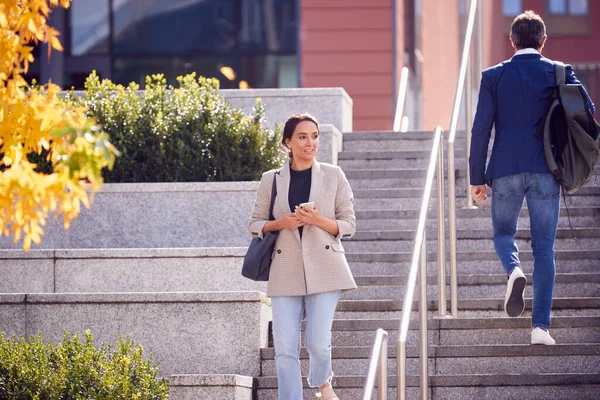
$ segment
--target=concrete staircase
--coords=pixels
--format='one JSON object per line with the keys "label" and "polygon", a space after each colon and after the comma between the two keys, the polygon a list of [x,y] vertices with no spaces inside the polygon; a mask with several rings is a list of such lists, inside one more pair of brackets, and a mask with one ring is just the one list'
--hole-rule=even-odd
{"label": "concrete staircase", "polygon": [[[600,395],[600,208],[600,178],[576,194],[566,199],[576,240],[572,236],[563,202],[556,245],[557,270],[551,331],[557,342],[556,346],[530,346],[530,338],[532,253],[529,244],[527,209],[522,212],[518,237],[524,269],[528,276],[526,311],[520,318],[508,318],[502,310],[506,280],[493,249],[489,200],[478,209],[457,211],[459,310],[459,319],[438,318],[437,283],[435,199],[430,202],[430,219],[428,226],[429,365],[430,399],[597,399]],[[396,398],[396,343],[405,285],[431,144],[431,132],[394,133],[386,132],[344,134],[344,151],[339,154],[339,165],[343,168],[354,190],[358,229],[355,238],[345,243],[348,259],[360,289],[342,297],[333,326],[333,347],[334,386],[341,399],[360,399],[375,331],[379,326],[390,332],[388,369],[391,398]],[[262,373],[256,382],[258,400],[277,400],[274,348],[266,348],[261,351]],[[407,365],[408,398],[418,398],[418,348],[417,312],[412,317]],[[464,140],[458,137],[456,146],[457,205],[465,205]],[[302,354],[303,375],[308,373],[308,357],[304,348]],[[315,389],[305,388],[305,400],[314,398]]]}

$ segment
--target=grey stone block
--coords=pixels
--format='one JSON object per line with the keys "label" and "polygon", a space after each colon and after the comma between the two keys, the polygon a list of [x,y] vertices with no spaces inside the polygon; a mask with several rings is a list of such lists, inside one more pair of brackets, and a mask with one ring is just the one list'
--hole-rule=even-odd
{"label": "grey stone block", "polygon": [[[0,266],[0,286],[0,291],[7,293],[17,292],[44,293],[139,292],[262,291],[266,291],[266,282],[255,282],[241,276],[241,267],[246,248],[214,248],[164,249],[81,249],[59,250],[53,252],[33,250],[27,253],[10,250],[0,250],[0,257],[7,257],[5,253],[10,253],[10,258],[3,259]],[[48,259],[32,258],[35,253],[53,257]]]}
{"label": "grey stone block", "polygon": [[322,162],[330,163],[334,165],[338,165],[338,154],[342,149],[342,143],[343,139],[342,134],[334,125],[326,124],[320,124],[320,130],[318,154],[318,160]]}
{"label": "grey stone block", "polygon": [[[54,261],[52,257],[46,259],[42,259],[30,257],[21,259],[6,259],[0,260],[0,293],[41,293],[54,291]],[[6,251],[0,250],[0,254]],[[44,252],[49,255],[50,252]]]}
{"label": "grey stone block", "polygon": [[[151,258],[129,256],[118,250],[100,250],[95,252],[102,257],[96,258],[88,252],[89,257],[73,258],[58,259],[56,267],[56,292],[146,292],[217,291],[245,290],[266,291],[266,282],[257,282],[244,278],[241,274],[244,248],[205,249],[204,255],[193,255],[193,252],[185,249],[153,250]],[[72,253],[87,253],[83,251],[80,252],[72,251]]]}
{"label": "grey stone block", "polygon": [[0,333],[3,333],[5,338],[15,335],[19,337],[26,333],[26,305],[24,304],[25,296],[24,294],[0,294]]}
{"label": "grey stone block", "polygon": [[249,114],[256,105],[256,98],[260,98],[266,109],[267,125],[269,127],[285,122],[288,117],[294,114],[308,112],[317,118],[320,124],[331,124],[337,127],[343,132],[349,132],[353,130],[352,124],[353,112],[353,101],[343,88],[288,88],[284,89],[251,89],[247,90],[225,89],[220,91],[231,104]]}
{"label": "grey stone block", "polygon": [[[247,246],[251,240],[247,230],[247,223],[255,197],[258,182],[219,182],[217,183],[163,183],[141,184],[107,184],[96,195],[91,209],[82,209],[80,216],[73,222],[69,230],[65,231],[60,221],[48,221],[43,242],[36,248],[47,249],[86,248],[160,248],[235,246]],[[20,248],[21,244],[13,244],[11,238],[0,237],[0,248]]]}
{"label": "grey stone block", "polygon": [[[185,373],[258,375],[260,371],[260,348],[267,346],[267,328],[270,317],[270,301],[261,292],[205,292],[201,293],[137,293],[89,294],[29,294],[26,300],[22,296],[20,305],[26,306],[26,315],[21,314],[23,320],[19,334],[31,335],[42,331],[45,340],[57,342],[62,340],[63,330],[73,333],[90,329],[97,342],[115,343],[120,335],[131,337],[138,344],[143,345],[145,350],[153,353],[160,366],[161,375]],[[0,315],[5,315],[8,306],[13,307],[20,304],[0,304]],[[0,299],[7,299],[7,295],[1,295]],[[14,295],[13,301],[20,300]]]}
{"label": "grey stone block", "polygon": [[173,400],[193,400],[200,399],[223,400],[252,400],[252,396],[253,378],[249,376],[233,375],[189,375],[174,375],[169,378],[169,383],[170,389],[169,394],[169,398]]}

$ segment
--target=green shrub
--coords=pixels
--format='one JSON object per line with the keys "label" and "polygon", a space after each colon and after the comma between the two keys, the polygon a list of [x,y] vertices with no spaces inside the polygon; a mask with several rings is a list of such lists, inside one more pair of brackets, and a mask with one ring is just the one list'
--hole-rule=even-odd
{"label": "green shrub", "polygon": [[121,399],[155,400],[168,398],[168,384],[164,378],[157,379],[158,368],[152,361],[152,354],[148,360],[143,359],[143,350],[141,346],[135,347],[132,340],[120,338],[114,352],[109,345],[103,344],[96,350],[90,331],[86,331],[84,343],[80,341],[78,333],[71,338],[65,331],[63,342],[55,346],[49,343],[44,344],[41,334],[36,337],[32,336],[29,341],[15,338],[7,339],[0,332],[0,400],[73,400],[93,399],[98,400]]}
{"label": "green shrub", "polygon": [[220,93],[218,79],[196,78],[194,73],[177,79],[179,87],[168,86],[162,74],[147,77],[145,91],[140,93],[138,84],[131,83],[127,88],[99,78],[94,72],[85,81],[85,97],[78,99],[79,103],[88,108],[88,116],[95,116],[105,132],[109,134],[110,140],[123,155],[116,160],[113,171],[105,171],[105,182],[154,182],[231,181],[258,180],[264,171],[279,166],[283,160],[279,147],[281,136],[280,127],[275,130],[265,129],[260,125],[264,122],[264,106],[258,102],[253,114],[248,116],[228,103]]}

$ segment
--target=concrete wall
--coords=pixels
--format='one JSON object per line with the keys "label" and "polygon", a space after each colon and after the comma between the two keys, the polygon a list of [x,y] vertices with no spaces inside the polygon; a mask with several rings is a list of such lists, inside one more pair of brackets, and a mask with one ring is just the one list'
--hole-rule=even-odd
{"label": "concrete wall", "polygon": [[26,253],[20,250],[0,250],[0,293],[103,293],[126,292],[192,292],[215,291],[266,291],[266,282],[255,282],[241,276],[241,270],[245,247],[233,248],[147,249],[82,249],[60,250],[31,250]]}
{"label": "concrete wall", "polygon": [[224,89],[220,91],[231,104],[249,114],[256,105],[256,98],[260,96],[261,102],[265,105],[267,121],[266,126],[272,129],[276,124],[283,123],[293,114],[307,112],[316,117],[320,124],[332,124],[343,132],[351,132],[353,128],[353,101],[344,88],[338,87],[328,87],[326,88],[265,89],[250,89],[246,90],[230,89]]}
{"label": "concrete wall", "polygon": [[169,384],[170,388],[169,395],[169,399],[180,400],[195,400],[199,399],[222,400],[252,400],[252,396],[253,378],[248,376],[232,375],[225,375],[175,375],[169,378]]}
{"label": "concrete wall", "polygon": [[[97,248],[149,248],[230,247],[247,246],[251,240],[246,228],[255,198],[258,182],[206,182],[196,183],[106,184],[96,196],[90,210],[83,208],[80,215],[66,232],[61,221],[49,219],[41,245],[32,247],[40,249]],[[342,150],[342,134],[335,126],[326,124],[321,126],[320,147],[318,153],[320,161],[337,164],[337,153]],[[15,244],[7,236],[0,236],[0,249],[17,249],[21,247],[20,243]],[[42,263],[34,267],[40,269],[47,268]]]}
{"label": "concrete wall", "polygon": [[0,294],[0,329],[8,335],[30,336],[42,331],[45,341],[57,343],[63,340],[63,329],[72,334],[90,329],[96,343],[116,343],[120,334],[132,338],[135,343],[143,345],[145,351],[154,353],[161,375],[180,374],[233,374],[256,376],[260,375],[260,349],[267,347],[268,323],[271,317],[270,300],[261,292],[205,292],[201,293],[121,293],[99,294]]}
{"label": "concrete wall", "polygon": [[[164,183],[142,184],[106,184],[96,196],[90,210],[83,208],[79,217],[72,224],[69,230],[65,231],[62,222],[49,220],[41,245],[32,247],[45,249],[92,248],[161,248],[247,246],[251,239],[246,228],[259,182],[220,182],[218,183]],[[4,236],[0,238],[0,248],[20,248],[21,244],[15,244],[8,238]]]}

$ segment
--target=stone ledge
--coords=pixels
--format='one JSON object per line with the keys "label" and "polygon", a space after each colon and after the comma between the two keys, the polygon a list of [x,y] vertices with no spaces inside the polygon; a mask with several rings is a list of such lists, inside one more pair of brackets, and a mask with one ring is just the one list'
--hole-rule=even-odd
{"label": "stone ledge", "polygon": [[30,294],[0,294],[0,303],[55,304],[102,303],[193,303],[197,302],[212,303],[223,303],[232,302],[236,303],[251,302],[259,302],[266,305],[270,305],[270,300],[264,293],[256,291],[238,292],[184,292],[162,293],[84,293],[80,294],[70,293]]}
{"label": "stone ledge", "polygon": [[40,250],[34,249],[27,252],[16,249],[0,250],[0,259],[74,259],[97,258],[179,258],[202,257],[244,257],[247,247],[205,247],[203,248],[122,248],[100,249],[78,249]]}
{"label": "stone ledge", "polygon": [[186,182],[150,183],[105,183],[99,193],[160,193],[165,192],[169,193],[184,192],[243,192],[247,191],[254,192],[258,189],[259,181],[238,181],[234,182]]}
{"label": "stone ledge", "polygon": [[252,388],[253,386],[253,378],[249,376],[245,376],[232,374],[225,374],[221,375],[215,374],[181,374],[177,375],[173,375],[168,378],[170,386],[234,386]]}
{"label": "stone ledge", "polygon": [[263,97],[306,97],[341,96],[343,100],[353,105],[353,101],[344,88],[339,87],[335,88],[296,88],[274,89],[250,89],[246,90],[230,89],[221,89],[220,91],[224,94],[226,98],[231,97],[246,97],[250,98]]}
{"label": "stone ledge", "polygon": [[0,252],[0,260],[13,259],[49,259],[54,258],[55,254],[55,250],[49,250],[33,249],[26,252],[22,250],[18,249],[2,249]]}

